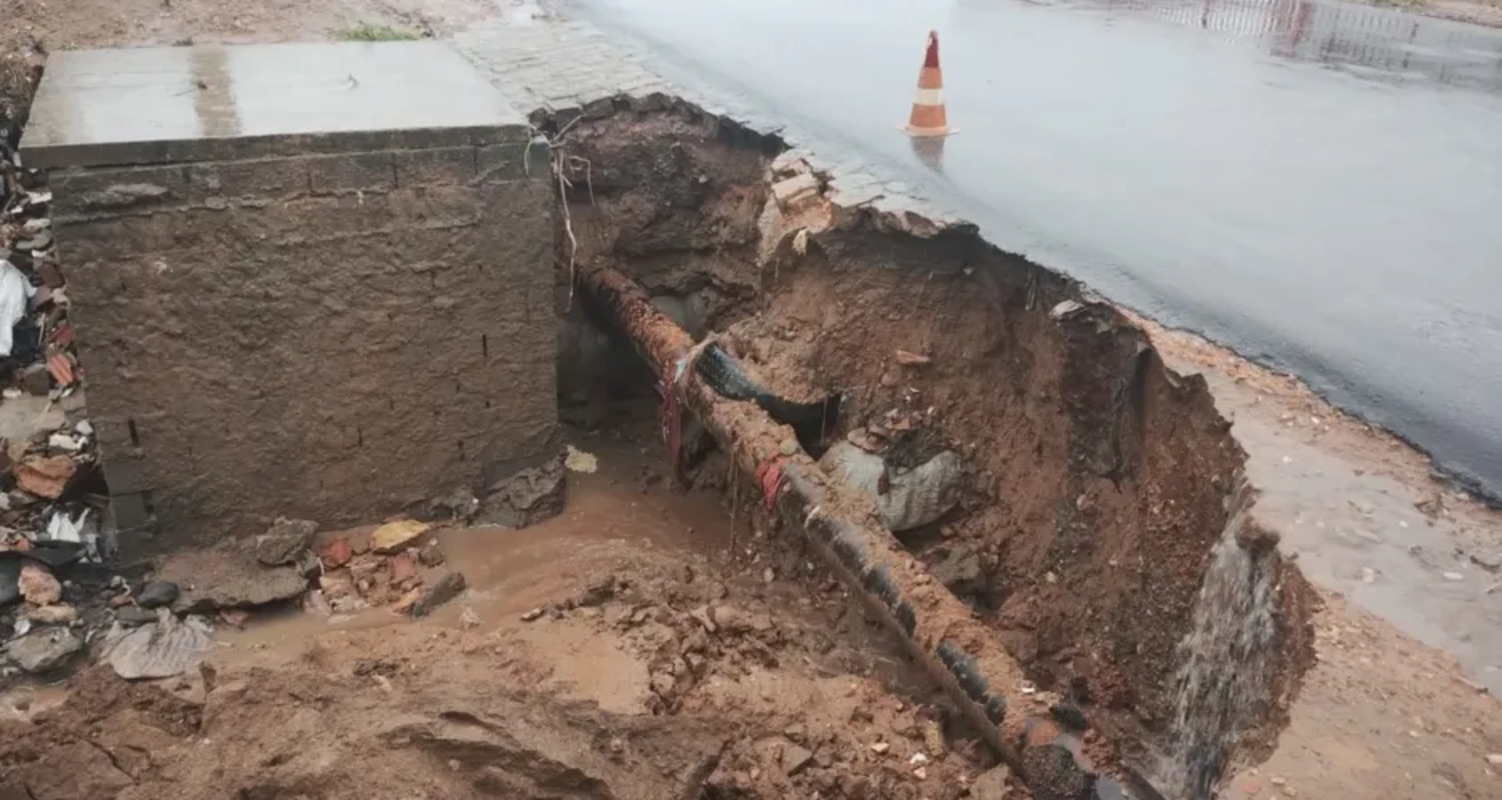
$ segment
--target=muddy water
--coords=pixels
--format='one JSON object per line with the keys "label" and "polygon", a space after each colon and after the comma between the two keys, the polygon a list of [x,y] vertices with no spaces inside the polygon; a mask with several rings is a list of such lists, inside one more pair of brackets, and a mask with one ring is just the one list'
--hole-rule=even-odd
{"label": "muddy water", "polygon": [[[725,5],[673,0],[575,0],[582,13],[634,37],[651,66],[727,105],[783,121],[831,159],[898,176],[980,223],[996,243],[1077,275],[1114,298],[1300,374],[1322,392],[1419,442],[1450,466],[1502,491],[1502,329],[1496,308],[1502,297],[1502,226],[1492,224],[1502,188],[1502,32],[1344,4],[1283,0],[1024,2],[1020,0],[773,0]],[[925,31],[941,31],[949,119],[960,131],[945,143],[940,175],[895,127],[906,120]]]}
{"label": "muddy water", "polygon": [[1212,560],[1194,607],[1192,630],[1181,643],[1182,665],[1176,677],[1176,707],[1170,751],[1162,764],[1161,783],[1172,796],[1200,800],[1210,796],[1241,736],[1266,718],[1277,628],[1274,615],[1279,601],[1276,565],[1264,554],[1260,557],[1243,548],[1237,539],[1249,521],[1250,495],[1244,483],[1231,499],[1235,510],[1212,553]]}
{"label": "muddy water", "polygon": [[[600,564],[619,564],[624,555],[645,550],[688,551],[722,563],[731,541],[731,521],[713,491],[682,492],[665,489],[656,468],[648,464],[640,445],[607,436],[581,440],[575,445],[596,455],[600,466],[596,474],[569,473],[564,514],[519,532],[493,526],[443,530],[437,537],[448,559],[441,569],[462,571],[470,588],[465,596],[434,614],[433,621],[441,626],[456,626],[465,608],[484,620],[515,618],[534,608],[581,591],[590,580],[599,579]],[[336,615],[332,618],[296,611],[256,618],[243,630],[224,629],[219,639],[233,648],[249,651],[269,649],[295,651],[305,646],[311,635],[327,629],[360,630],[412,623],[408,618],[374,607],[354,616]],[[370,532],[374,526],[347,531],[351,537]]]}

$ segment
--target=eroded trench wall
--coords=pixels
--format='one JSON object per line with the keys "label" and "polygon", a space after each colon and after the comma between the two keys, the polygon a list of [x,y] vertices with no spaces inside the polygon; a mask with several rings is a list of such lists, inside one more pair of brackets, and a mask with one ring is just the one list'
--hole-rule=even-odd
{"label": "eroded trench wall", "polygon": [[[769,205],[769,148],[685,107],[674,114],[623,114],[573,127],[564,150],[589,166],[589,193],[577,180],[569,202],[578,260],[610,263],[686,314],[689,323],[730,333],[730,347],[744,362],[792,392],[813,384],[843,396],[839,418],[826,443],[897,416],[922,421],[904,440],[916,458],[951,448],[965,463],[961,503],[941,523],[903,536],[905,543],[987,622],[1038,684],[1087,707],[1093,719],[1126,741],[1144,743],[1133,760],[1142,765],[1167,744],[1175,716],[1175,675],[1214,544],[1224,535],[1245,458],[1201,379],[1168,371],[1141,329],[1064,277],[994,248],[966,226],[922,233],[867,208],[820,207],[804,219],[784,217]],[[1300,577],[1290,567],[1278,608],[1278,649],[1256,717],[1264,734],[1281,727],[1279,704],[1292,694],[1308,656]],[[923,364],[905,365],[894,356],[899,350],[923,355]],[[573,361],[565,371],[590,372]],[[1274,556],[1266,568],[1284,570]]]}
{"label": "eroded trench wall", "polygon": [[259,533],[275,515],[312,519],[329,526],[375,520],[460,485],[480,486],[513,464],[539,454],[556,428],[553,206],[545,146],[530,153],[542,167],[530,172],[522,144],[402,149],[54,172],[55,222],[67,269],[74,321],[88,383],[88,412],[100,438],[122,550],[151,552]]}

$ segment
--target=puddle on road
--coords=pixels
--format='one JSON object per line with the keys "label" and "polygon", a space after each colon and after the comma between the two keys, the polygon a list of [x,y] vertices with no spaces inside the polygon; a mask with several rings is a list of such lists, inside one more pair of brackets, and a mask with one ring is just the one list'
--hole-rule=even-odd
{"label": "puddle on road", "polygon": [[1502,94],[1502,31],[1368,6],[1311,0],[1085,0],[1068,5],[1120,12],[1135,12],[1205,31],[1222,38],[1254,42],[1276,57],[1321,64],[1372,80],[1422,80]]}
{"label": "puddle on road", "polygon": [[1282,550],[1297,554],[1299,568],[1314,583],[1344,595],[1356,604],[1390,621],[1407,635],[1457,656],[1467,675],[1502,695],[1502,639],[1495,634],[1502,626],[1502,575],[1474,562],[1462,546],[1466,540],[1461,524],[1444,516],[1431,519],[1414,505],[1425,500],[1399,481],[1367,470],[1325,449],[1304,442],[1259,412],[1240,412],[1248,400],[1244,392],[1209,375],[1223,411],[1235,419],[1233,431],[1249,453],[1248,476],[1261,492],[1255,514],[1282,534]]}

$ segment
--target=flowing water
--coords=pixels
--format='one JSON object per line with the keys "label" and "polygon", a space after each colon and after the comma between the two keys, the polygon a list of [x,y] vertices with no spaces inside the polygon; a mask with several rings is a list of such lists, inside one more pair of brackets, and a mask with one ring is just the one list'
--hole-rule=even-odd
{"label": "flowing water", "polygon": [[1180,644],[1182,665],[1176,677],[1176,716],[1169,750],[1160,769],[1159,783],[1171,797],[1208,800],[1234,749],[1245,734],[1265,719],[1270,701],[1277,628],[1275,610],[1278,599],[1279,556],[1272,550],[1243,548],[1240,537],[1248,523],[1253,493],[1244,480],[1229,500],[1232,513],[1221,538],[1212,551],[1212,559],[1194,609],[1192,630]]}

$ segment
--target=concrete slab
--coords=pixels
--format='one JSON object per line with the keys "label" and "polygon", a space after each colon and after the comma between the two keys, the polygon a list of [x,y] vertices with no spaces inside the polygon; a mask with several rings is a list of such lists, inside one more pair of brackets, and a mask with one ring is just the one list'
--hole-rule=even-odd
{"label": "concrete slab", "polygon": [[458,52],[439,40],[403,42],[302,43],[65,51],[51,55],[21,145],[28,165],[44,168],[152,164],[414,147],[482,145],[526,139],[526,120]]}

